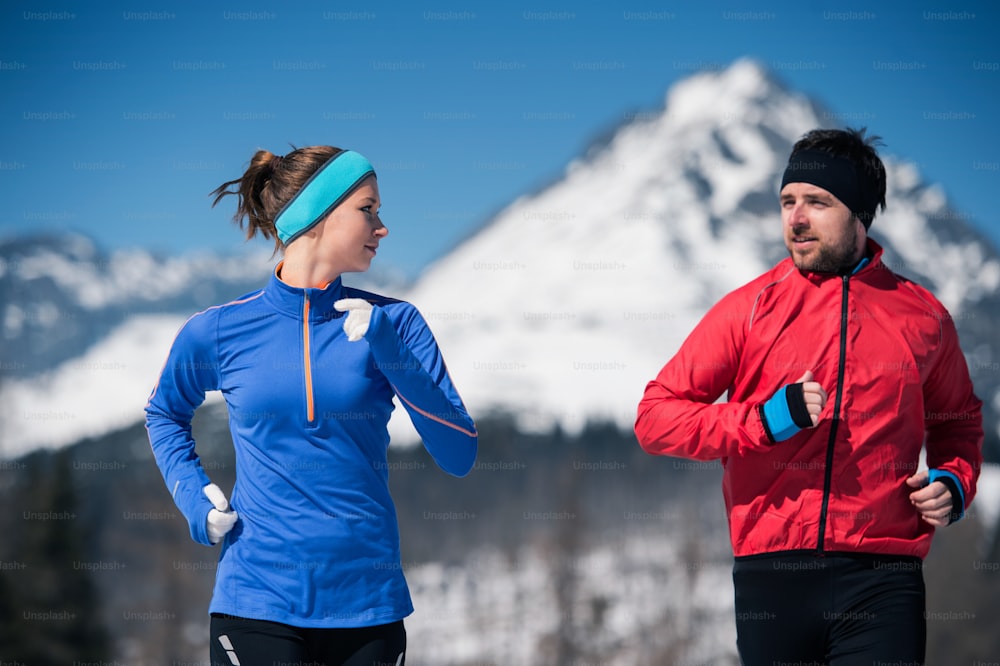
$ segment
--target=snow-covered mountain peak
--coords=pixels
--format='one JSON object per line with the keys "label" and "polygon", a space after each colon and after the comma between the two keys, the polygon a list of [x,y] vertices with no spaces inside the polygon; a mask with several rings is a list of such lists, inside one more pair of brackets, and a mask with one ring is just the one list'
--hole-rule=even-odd
{"label": "snow-covered mountain peak", "polygon": [[[639,114],[596,150],[573,162],[560,180],[529,197],[519,198],[467,241],[432,265],[420,278],[408,297],[423,310],[442,343],[453,376],[474,412],[500,408],[517,413],[525,426],[559,424],[572,431],[591,419],[608,419],[630,427],[641,391],[709,307],[725,293],[756,276],[787,254],[781,239],[777,192],[781,172],[794,142],[810,129],[827,126],[826,115],[811,99],[783,87],[759,63],[743,59],[725,70],[696,74],[670,88],[662,112]],[[872,234],[886,245],[889,265],[936,290],[951,309],[980,309],[983,299],[997,299],[1000,269],[995,252],[957,216],[937,190],[924,184],[914,166],[886,155],[890,186],[889,210],[877,219]],[[995,377],[986,391],[997,389]]]}
{"label": "snow-covered mountain peak", "polygon": [[778,97],[791,96],[758,61],[750,59],[740,59],[726,69],[698,73],[679,82],[669,89],[666,98],[666,118],[675,125],[699,125],[735,122],[746,117],[742,112],[750,112],[752,121],[759,121],[761,108],[767,106]]}

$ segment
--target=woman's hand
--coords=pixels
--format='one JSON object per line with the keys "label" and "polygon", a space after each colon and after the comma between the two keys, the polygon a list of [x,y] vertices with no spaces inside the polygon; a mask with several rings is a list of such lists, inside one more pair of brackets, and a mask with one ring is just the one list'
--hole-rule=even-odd
{"label": "woman's hand", "polygon": [[366,300],[358,298],[348,298],[339,300],[334,303],[334,308],[339,311],[349,313],[342,324],[349,341],[358,341],[364,336],[368,329],[373,305]]}
{"label": "woman's hand", "polygon": [[213,504],[215,508],[211,509],[207,517],[207,531],[210,541],[213,545],[219,542],[235,525],[238,519],[238,514],[229,508],[229,504],[223,492],[215,483],[204,486],[203,491],[206,496]]}

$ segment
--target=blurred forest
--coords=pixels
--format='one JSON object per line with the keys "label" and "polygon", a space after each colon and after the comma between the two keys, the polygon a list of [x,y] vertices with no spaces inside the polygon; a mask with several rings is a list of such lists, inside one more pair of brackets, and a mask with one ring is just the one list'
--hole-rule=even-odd
{"label": "blurred forest", "polygon": [[[520,433],[507,416],[480,418],[480,457],[471,475],[457,480],[440,471],[421,448],[390,450],[390,477],[401,528],[404,568],[415,573],[435,562],[445,571],[463,571],[483,564],[482,552],[496,552],[516,563],[528,547],[541,554],[544,584],[552,588],[553,610],[531,651],[530,664],[624,663],[734,663],[731,579],[716,583],[719,608],[705,608],[695,592],[697,572],[731,567],[717,464],[647,456],[630,433],[596,423],[575,437],[556,430],[543,434]],[[89,663],[207,665],[207,611],[218,550],[193,544],[152,459],[144,427],[139,425],[56,452],[37,452],[19,460],[0,463],[0,522],[0,658],[3,662],[30,665]],[[939,534],[926,564],[929,664],[974,664],[1000,661],[997,602],[1000,597],[1000,554],[995,533],[982,529],[973,506],[970,518]],[[670,560],[664,552],[660,579],[668,605],[632,627],[612,629],[613,596],[585,592],[595,587],[585,578],[605,576],[586,559],[597,545],[611,546],[626,561],[625,537],[638,533],[668,540],[681,559]],[[235,471],[224,406],[205,406],[196,415],[195,432],[203,462],[211,478],[229,494]],[[488,603],[479,608],[482,636],[467,636],[476,657],[449,663],[509,663],[492,656],[488,633],[497,622]],[[408,664],[436,664],[431,633],[411,634]],[[692,661],[693,646],[699,639],[723,644],[715,661]],[[617,573],[621,579],[601,582],[622,592],[626,606],[636,583]],[[416,613],[433,617],[440,609],[421,607],[421,594],[415,589]],[[530,597],[513,608],[531,607]]]}

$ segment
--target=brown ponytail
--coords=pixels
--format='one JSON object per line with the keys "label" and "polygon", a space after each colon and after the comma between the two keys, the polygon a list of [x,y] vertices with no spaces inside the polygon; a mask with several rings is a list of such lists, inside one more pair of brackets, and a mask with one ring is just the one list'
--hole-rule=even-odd
{"label": "brown ponytail", "polygon": [[250,165],[241,178],[224,183],[211,193],[215,197],[212,206],[217,205],[226,195],[236,195],[238,199],[237,209],[233,217],[233,222],[246,231],[247,241],[259,234],[274,241],[276,254],[282,247],[275,225],[275,219],[278,213],[320,167],[342,149],[330,146],[310,146],[293,150],[285,156],[278,156],[266,150],[258,150],[251,159]]}

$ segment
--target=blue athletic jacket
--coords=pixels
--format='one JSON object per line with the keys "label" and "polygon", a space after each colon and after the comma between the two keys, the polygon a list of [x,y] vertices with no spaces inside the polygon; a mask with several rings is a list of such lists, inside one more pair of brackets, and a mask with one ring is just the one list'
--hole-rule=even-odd
{"label": "blue athletic jacket", "polygon": [[[210,482],[195,451],[190,424],[207,391],[220,390],[227,402],[238,476],[230,500],[240,519],[222,543],[214,592],[209,611],[306,627],[361,627],[397,621],[413,611],[401,564],[397,519],[388,488],[387,429],[394,394],[400,398],[433,460],[450,475],[463,476],[472,468],[478,447],[475,427],[449,377],[436,342],[419,312],[411,304],[343,286],[339,278],[324,288],[298,289],[281,282],[275,271],[265,289],[192,316],[180,330],[146,408],[146,423],[154,456],[173,499],[189,523],[193,539],[207,545],[206,517],[213,507],[202,491]],[[374,305],[368,330],[363,340],[348,342],[335,301],[345,298],[364,298]]]}

